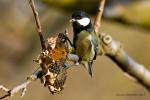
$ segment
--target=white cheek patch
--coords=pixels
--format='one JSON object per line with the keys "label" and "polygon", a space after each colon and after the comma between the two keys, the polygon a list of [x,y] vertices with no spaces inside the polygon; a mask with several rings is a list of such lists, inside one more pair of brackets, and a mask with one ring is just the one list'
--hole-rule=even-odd
{"label": "white cheek patch", "polygon": [[81,25],[84,26],[86,26],[90,23],[90,19],[88,18],[83,18],[79,20],[76,21]]}

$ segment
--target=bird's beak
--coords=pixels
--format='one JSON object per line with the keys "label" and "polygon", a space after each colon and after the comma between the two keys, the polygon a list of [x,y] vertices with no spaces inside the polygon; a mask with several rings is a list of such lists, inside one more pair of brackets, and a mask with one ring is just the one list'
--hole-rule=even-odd
{"label": "bird's beak", "polygon": [[74,18],[72,19],[70,19],[70,21],[71,23],[76,21]]}

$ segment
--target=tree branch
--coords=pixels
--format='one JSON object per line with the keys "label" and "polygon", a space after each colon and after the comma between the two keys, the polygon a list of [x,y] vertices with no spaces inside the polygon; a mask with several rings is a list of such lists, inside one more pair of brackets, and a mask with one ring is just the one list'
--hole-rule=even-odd
{"label": "tree branch", "polygon": [[[67,77],[67,69],[73,66],[75,66],[74,65],[67,62],[67,60],[72,61],[70,60],[77,61],[79,59],[77,55],[72,54],[68,54],[69,51],[68,50],[69,47],[65,44],[67,40],[65,40],[66,38],[65,39],[66,34],[62,33],[59,33],[57,37],[54,37],[48,38],[48,47],[45,49],[50,53],[46,54],[46,52],[42,52],[39,56],[37,60],[34,60],[40,64],[41,69],[39,69],[33,73],[30,77],[27,77],[27,80],[21,84],[11,89],[9,89],[1,85],[0,86],[0,90],[2,90],[6,92],[6,93],[4,96],[0,97],[0,100],[4,99],[8,97],[11,97],[16,93],[20,91],[21,91],[21,97],[23,97],[24,96],[26,91],[27,91],[27,86],[32,82],[38,79],[40,79],[42,83],[43,83],[46,88],[47,86],[49,90],[52,94],[57,93],[58,93],[63,90],[64,87],[63,87]],[[45,70],[41,67],[41,63],[44,66]],[[41,59],[45,59],[44,61]],[[55,43],[54,41],[55,39]]]}
{"label": "tree branch", "polygon": [[[125,73],[132,77],[132,79],[134,79],[147,89],[148,89],[149,92],[150,90],[150,71],[144,66],[138,63],[131,58],[122,47],[120,43],[112,39],[113,38],[109,35],[104,34],[106,33],[102,33],[98,36],[100,37],[101,45],[102,50],[104,51],[106,56],[107,56],[118,65],[118,67],[122,69]],[[99,29],[101,25],[101,19],[105,3],[105,0],[100,0],[100,5],[99,5],[97,14],[94,27],[95,32],[98,33]]]}
{"label": "tree branch", "polygon": [[42,77],[42,70],[38,70],[34,73],[29,77],[28,77],[26,81],[19,85],[18,85],[15,87],[11,89],[7,89],[7,88],[1,85],[0,84],[0,89],[6,92],[6,94],[4,96],[0,97],[0,100],[4,99],[8,97],[11,97],[16,93],[22,90],[21,95],[22,98],[24,96],[27,89],[27,86],[32,82],[41,77]]}
{"label": "tree branch", "polygon": [[102,45],[103,49],[104,47],[105,55],[107,56],[118,65],[118,67],[122,69],[124,72],[130,76],[132,77],[129,77],[135,80],[146,88],[147,88],[148,91],[150,91],[150,71],[143,65],[138,63],[131,58],[122,47],[120,43],[118,41],[112,40],[111,36],[105,34],[105,36],[103,33],[103,38],[102,36],[101,41],[103,42]]}
{"label": "tree branch", "polygon": [[42,48],[42,50],[45,50],[46,48],[44,38],[42,34],[42,29],[39,18],[38,13],[35,9],[35,5],[33,0],[29,0],[29,3],[32,9],[34,16],[37,28],[37,30],[40,40]]}
{"label": "tree branch", "polygon": [[94,28],[95,31],[98,35],[99,29],[101,26],[101,20],[104,8],[105,4],[105,0],[100,0],[98,9],[97,14],[95,19]]}
{"label": "tree branch", "polygon": [[[99,36],[101,43],[101,47],[105,54],[107,56],[115,62],[123,71],[131,76],[137,80],[137,82],[138,82],[150,91],[150,71],[145,67],[142,65],[133,60],[126,52],[122,47],[120,43],[112,39],[113,38],[109,35],[103,34],[101,33]],[[48,70],[48,74],[47,72],[46,75],[43,73],[43,69],[40,69],[38,70],[29,77],[28,77],[26,81],[19,85],[11,89],[9,89],[1,85],[0,86],[0,90],[2,90],[6,92],[6,93],[4,96],[0,97],[0,100],[4,99],[8,97],[12,97],[13,95],[21,90],[22,90],[21,95],[22,98],[24,96],[27,89],[27,86],[32,82],[43,77],[48,78],[45,76],[49,76],[48,79],[49,84],[48,85],[49,90],[54,93],[56,92],[60,92],[63,88],[63,87],[66,77],[67,77],[66,72],[66,68],[68,68],[72,65],[68,64],[68,67],[66,63],[66,58],[70,59],[68,60],[78,61],[78,59],[79,59],[77,55],[70,54],[69,55],[67,51],[65,55],[66,55],[69,57],[64,56],[64,58],[62,63],[64,66],[62,67],[65,67],[61,73],[61,71],[58,73],[50,72],[50,70],[52,71],[56,71],[51,68],[51,66]],[[33,12],[35,19],[37,27],[37,31],[38,31],[41,43],[42,49],[43,50],[47,50],[42,33],[42,31],[38,15],[37,11],[35,10],[35,6],[33,0],[30,0],[29,2]],[[95,22],[94,28],[96,33],[98,33],[98,31],[101,25],[101,19],[104,7],[105,1],[106,0],[101,0],[98,10],[97,16]],[[55,54],[51,53],[49,53],[53,55],[51,57],[56,59],[55,61],[62,59],[61,57],[63,57],[61,54],[62,53],[56,52],[60,55],[58,56],[57,54],[57,59]],[[55,84],[51,84],[56,82],[58,82],[62,83],[63,81],[63,84],[60,84],[59,88],[56,88]],[[65,50],[64,45],[58,45],[58,47],[63,47],[59,50]],[[49,65],[50,63],[48,58],[47,61],[46,60],[45,65]],[[64,38],[59,42],[59,44],[64,42],[62,42]],[[58,75],[59,75],[60,79],[56,77],[54,77]],[[40,62],[40,60],[39,58],[39,63],[43,63],[45,62]],[[56,67],[60,67],[59,64],[58,66],[54,66]],[[49,57],[49,54],[48,56],[45,57]],[[45,52],[46,51],[42,52],[45,53]],[[52,79],[56,78],[55,79],[55,80]],[[51,44],[50,47],[52,46]],[[44,54],[43,56],[45,56]],[[64,70],[65,68],[65,72]],[[61,86],[62,88],[60,88]]]}

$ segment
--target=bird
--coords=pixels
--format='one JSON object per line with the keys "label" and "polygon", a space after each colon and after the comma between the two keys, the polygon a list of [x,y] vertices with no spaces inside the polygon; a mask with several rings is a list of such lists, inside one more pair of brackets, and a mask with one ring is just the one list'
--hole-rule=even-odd
{"label": "bird", "polygon": [[86,12],[79,10],[80,11],[75,11],[72,15],[70,21],[72,23],[73,31],[74,32],[73,35],[73,44],[75,55],[76,53],[79,57],[79,63],[83,65],[87,70],[91,77],[93,76],[93,67],[92,69],[93,60],[96,60],[97,54],[99,53],[99,49],[98,49],[100,45],[98,44],[100,44],[100,40],[99,40],[98,36],[94,30],[94,28],[93,28],[91,20],[89,16]]}

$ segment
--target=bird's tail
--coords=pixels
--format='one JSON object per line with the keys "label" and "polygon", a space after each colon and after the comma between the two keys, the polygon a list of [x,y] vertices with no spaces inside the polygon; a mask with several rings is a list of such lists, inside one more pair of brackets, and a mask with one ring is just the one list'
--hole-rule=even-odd
{"label": "bird's tail", "polygon": [[83,65],[87,70],[91,77],[93,76],[93,68],[92,67],[93,61],[81,61],[81,65],[82,63]]}

